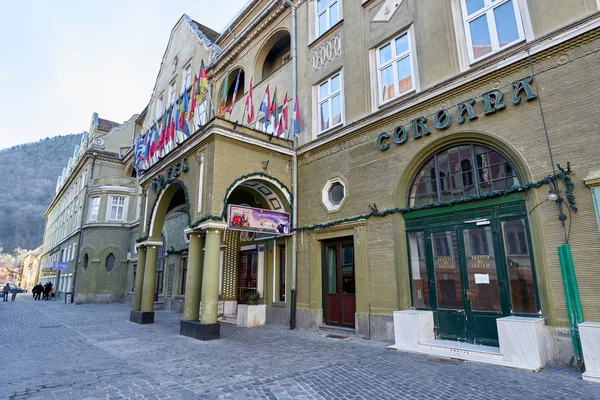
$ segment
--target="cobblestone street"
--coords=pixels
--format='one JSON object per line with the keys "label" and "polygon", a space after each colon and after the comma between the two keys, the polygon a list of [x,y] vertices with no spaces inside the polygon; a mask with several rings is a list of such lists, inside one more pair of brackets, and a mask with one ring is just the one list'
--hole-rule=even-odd
{"label": "cobblestone street", "polygon": [[224,324],[221,331],[222,339],[210,343],[179,336],[178,314],[167,311],[157,311],[155,324],[142,326],[129,322],[129,305],[72,305],[51,301],[32,302],[29,294],[21,294],[15,302],[0,303],[0,350],[3,361],[0,367],[0,399],[130,399],[137,398],[170,399],[258,398],[271,399],[569,399],[600,399],[600,385],[582,381],[577,371],[555,366],[538,373],[389,351],[384,343],[351,338],[343,339],[330,338],[321,333],[288,330],[274,326],[246,329]]}

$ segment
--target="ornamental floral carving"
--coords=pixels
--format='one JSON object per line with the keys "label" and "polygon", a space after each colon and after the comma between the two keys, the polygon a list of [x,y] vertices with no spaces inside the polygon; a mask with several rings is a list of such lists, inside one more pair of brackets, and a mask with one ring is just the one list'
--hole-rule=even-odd
{"label": "ornamental floral carving", "polygon": [[341,32],[338,33],[315,49],[312,54],[312,60],[313,72],[318,70],[328,63],[332,61],[336,58],[341,54]]}

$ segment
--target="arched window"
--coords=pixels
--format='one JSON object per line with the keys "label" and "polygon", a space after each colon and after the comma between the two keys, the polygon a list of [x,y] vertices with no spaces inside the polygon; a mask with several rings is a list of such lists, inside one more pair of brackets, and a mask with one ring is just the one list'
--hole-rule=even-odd
{"label": "arched window", "polygon": [[413,206],[455,200],[498,190],[509,190],[514,186],[520,184],[521,180],[511,162],[500,152],[488,146],[480,144],[460,144],[444,149],[429,159],[421,168],[414,178],[409,192],[408,205]]}
{"label": "arched window", "polygon": [[113,254],[112,253],[107,257],[106,262],[106,268],[109,272],[113,270],[115,263],[115,258]]}
{"label": "arched window", "polygon": [[255,76],[260,76],[262,80],[265,78],[287,62],[290,58],[291,42],[291,35],[285,30],[280,30],[271,36],[260,51],[257,58],[256,71]]}
{"label": "arched window", "polygon": [[88,268],[89,261],[89,257],[87,253],[85,255],[84,253],[83,260],[83,266],[84,270]]}
{"label": "arched window", "polygon": [[245,91],[245,74],[243,69],[239,68],[236,68],[229,72],[228,83],[228,87],[226,105],[227,107],[232,106],[233,96],[235,89],[237,78],[239,73],[239,82],[238,91],[236,97],[236,102],[241,98]]}

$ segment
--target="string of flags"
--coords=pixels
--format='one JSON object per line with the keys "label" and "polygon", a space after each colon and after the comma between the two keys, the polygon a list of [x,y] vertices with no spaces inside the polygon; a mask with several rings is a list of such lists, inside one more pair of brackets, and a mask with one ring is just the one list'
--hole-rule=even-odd
{"label": "string of flags", "polygon": [[[144,134],[138,135],[135,144],[134,168],[139,171],[147,170],[172,150],[177,145],[186,140],[192,132],[204,125],[207,115],[210,111],[210,99],[208,95],[208,79],[203,59],[199,73],[195,75],[190,91],[186,88],[173,104],[169,105],[160,116]],[[283,104],[279,105],[277,87],[274,89],[272,98],[268,83],[256,115],[253,100],[253,79],[251,78],[241,121],[249,126],[262,115],[262,129],[273,136],[284,137],[286,132],[297,135],[302,132],[300,107],[298,97],[294,99],[288,97],[288,92],[285,93]],[[239,89],[241,69],[237,75],[231,102],[227,105],[230,71],[227,71],[220,97],[218,116],[223,118],[232,113]],[[290,126],[289,119],[289,104],[293,100],[292,122]]]}

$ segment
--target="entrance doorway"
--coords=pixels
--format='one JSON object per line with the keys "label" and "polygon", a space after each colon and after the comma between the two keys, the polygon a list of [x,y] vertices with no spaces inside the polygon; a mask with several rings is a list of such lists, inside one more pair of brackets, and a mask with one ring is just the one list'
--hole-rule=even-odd
{"label": "entrance doorway", "polygon": [[[513,211],[524,210],[524,202],[476,212],[488,214],[487,218],[468,220],[464,218],[465,214],[474,215],[473,210],[407,221],[411,270],[413,303],[415,308],[430,309],[434,314],[434,326],[437,338],[494,346],[498,346],[497,318],[510,315],[541,316],[537,299],[533,261],[526,216],[517,214],[497,215],[499,211],[508,209]],[[422,224],[430,225],[417,229],[411,227]]]}
{"label": "entrance doorway", "polygon": [[237,300],[239,304],[245,304],[247,301],[247,297],[248,293],[257,291],[258,263],[258,251],[254,249],[250,250],[240,251],[239,255],[238,282]]}
{"label": "entrance doorway", "polygon": [[324,243],[324,268],[323,275],[324,279],[325,309],[325,322],[329,325],[336,325],[350,327],[355,327],[355,321],[356,304],[355,297],[355,273],[353,240],[351,238],[338,241]]}

